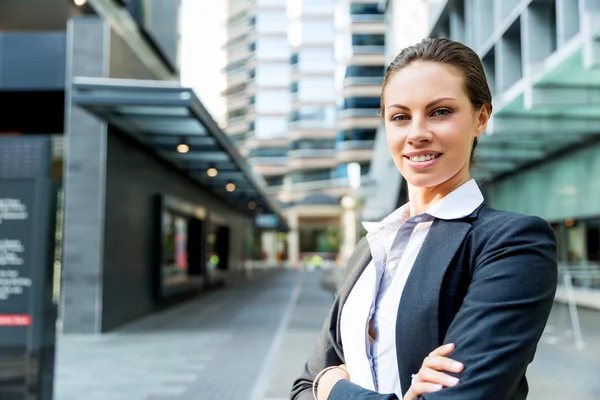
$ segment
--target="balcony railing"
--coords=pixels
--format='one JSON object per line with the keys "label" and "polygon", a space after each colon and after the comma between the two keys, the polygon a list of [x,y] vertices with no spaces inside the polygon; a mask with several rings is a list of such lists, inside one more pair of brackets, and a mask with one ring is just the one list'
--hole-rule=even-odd
{"label": "balcony railing", "polygon": [[331,158],[335,156],[336,150],[334,149],[299,149],[297,150],[292,150],[288,151],[288,157],[291,158]]}
{"label": "balcony railing", "polygon": [[383,84],[383,77],[346,77],[348,78],[344,78],[343,84],[344,86],[363,85],[369,85],[382,86]]}
{"label": "balcony railing", "polygon": [[386,49],[384,45],[353,45],[352,48],[353,54],[385,54]]}
{"label": "balcony railing", "polygon": [[260,157],[250,157],[249,156],[248,161],[250,165],[266,165],[279,166],[283,166],[287,165],[288,159],[288,157],[268,157],[262,156]]}
{"label": "balcony railing", "polygon": [[299,120],[290,122],[289,126],[291,130],[314,129],[335,129],[336,127],[335,122],[328,122],[320,120]]}
{"label": "balcony railing", "polygon": [[339,117],[340,119],[356,117],[378,117],[381,110],[377,109],[367,108],[369,109],[347,109],[339,111]]}
{"label": "balcony railing", "polygon": [[346,150],[354,150],[369,149],[373,149],[374,144],[374,140],[363,140],[365,141],[357,140],[352,141],[336,142],[336,149],[341,151]]}
{"label": "balcony railing", "polygon": [[353,23],[374,23],[379,22],[383,23],[385,20],[385,15],[381,14],[352,14],[350,17],[350,21]]}

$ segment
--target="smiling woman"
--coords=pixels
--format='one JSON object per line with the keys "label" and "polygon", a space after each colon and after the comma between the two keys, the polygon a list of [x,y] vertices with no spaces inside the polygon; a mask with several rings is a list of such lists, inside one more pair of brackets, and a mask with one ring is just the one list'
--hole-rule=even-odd
{"label": "smiling woman", "polygon": [[291,399],[310,399],[311,387],[317,387],[317,400],[358,399],[457,399],[519,400],[527,398],[528,386],[525,374],[549,315],[557,285],[556,240],[552,229],[543,219],[493,209],[487,206],[477,184],[469,175],[477,140],[485,130],[492,111],[491,95],[480,59],[474,51],[463,44],[446,39],[427,39],[403,50],[387,69],[381,99],[381,113],[384,119],[388,146],[397,169],[407,182],[409,202],[378,223],[363,223],[368,233],[357,245],[316,349],[307,362],[304,374],[295,382]]}

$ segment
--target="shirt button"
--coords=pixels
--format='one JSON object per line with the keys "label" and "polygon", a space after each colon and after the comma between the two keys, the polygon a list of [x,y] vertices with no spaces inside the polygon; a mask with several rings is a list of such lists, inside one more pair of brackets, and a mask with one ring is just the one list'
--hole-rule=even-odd
{"label": "shirt button", "polygon": [[389,263],[390,270],[391,269],[395,269],[397,266],[397,262],[395,261],[393,261]]}

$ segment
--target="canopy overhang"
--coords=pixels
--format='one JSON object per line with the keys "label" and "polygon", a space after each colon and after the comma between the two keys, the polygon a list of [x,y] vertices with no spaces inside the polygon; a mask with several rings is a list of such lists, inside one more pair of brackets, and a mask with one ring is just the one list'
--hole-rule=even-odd
{"label": "canopy overhang", "polygon": [[[279,229],[285,229],[285,223],[280,208],[266,192],[266,185],[262,177],[254,174],[231,140],[219,127],[197,97],[192,89],[183,87],[176,82],[105,78],[75,77],[72,84],[72,100],[74,104],[85,109],[145,145],[165,160],[188,175],[200,185],[229,202],[235,207],[247,214],[274,214],[281,222]],[[179,144],[186,144],[190,150],[183,155],[176,149]],[[206,171],[210,168],[217,168],[218,174],[214,177],[209,177]],[[235,184],[235,190],[231,192],[226,189],[228,183]]]}

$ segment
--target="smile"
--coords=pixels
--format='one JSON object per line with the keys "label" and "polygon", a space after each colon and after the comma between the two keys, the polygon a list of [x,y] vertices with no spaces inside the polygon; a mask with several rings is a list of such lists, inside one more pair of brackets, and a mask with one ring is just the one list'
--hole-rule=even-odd
{"label": "smile", "polygon": [[441,156],[441,152],[440,154],[431,154],[416,156],[410,157],[406,157],[408,158],[413,162],[425,162],[430,161],[434,159],[438,158]]}

